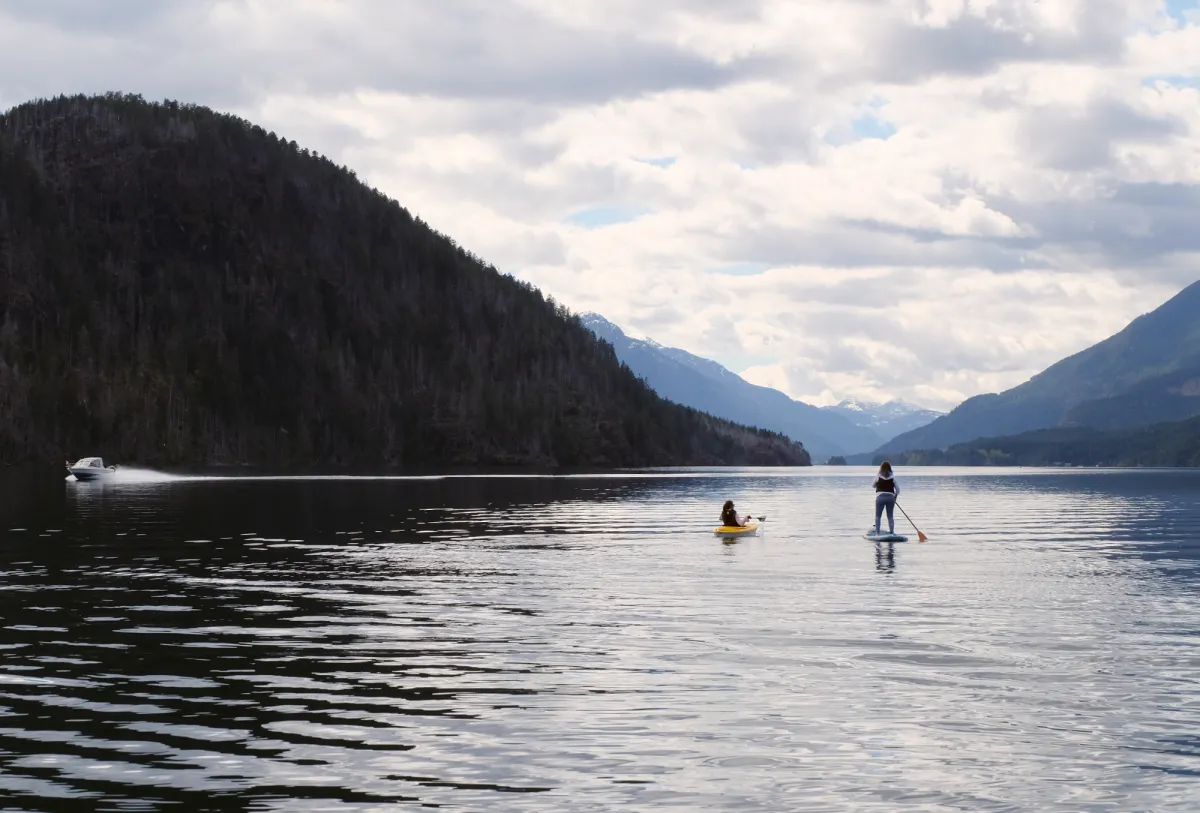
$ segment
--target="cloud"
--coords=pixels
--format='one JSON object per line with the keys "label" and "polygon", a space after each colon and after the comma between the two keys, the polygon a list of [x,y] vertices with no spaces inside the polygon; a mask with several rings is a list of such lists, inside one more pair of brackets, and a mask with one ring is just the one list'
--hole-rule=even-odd
{"label": "cloud", "polygon": [[[1118,60],[1121,54],[1128,25],[1146,14],[1137,14],[1138,3],[1125,0],[1090,0],[1085,4],[1051,0],[1042,4],[1013,0],[984,3],[944,2],[898,4],[909,12],[907,21],[885,28],[878,37],[874,51],[878,56],[873,73],[879,81],[912,83],[937,75],[977,77],[988,75],[1013,62],[1085,62],[1102,64]],[[912,6],[925,11],[913,21]]]}
{"label": "cloud", "polygon": [[1177,118],[1148,115],[1135,110],[1132,106],[1115,100],[1101,100],[1089,104],[1085,110],[1077,111],[1057,107],[1028,109],[1023,115],[1018,143],[1030,157],[1050,168],[1068,171],[1085,171],[1111,165],[1118,144],[1133,142],[1152,143],[1187,134],[1188,129],[1185,122]]}
{"label": "cloud", "polygon": [[[0,66],[31,73],[24,83],[36,95],[77,89],[50,87],[56,73],[72,73],[90,89],[116,81],[124,90],[142,90],[152,97],[177,95],[178,90],[199,91],[212,102],[286,90],[320,96],[364,89],[402,94],[471,99],[513,99],[575,105],[670,88],[709,88],[738,80],[747,69],[738,64],[719,65],[673,45],[562,24],[517,3],[474,0],[377,0],[331,4],[309,0],[254,0],[250,2],[124,0],[101,4],[69,0],[42,2],[11,1],[0,12],[0,20],[10,32]],[[84,63],[103,63],[105,70],[87,74]],[[67,71],[54,68],[57,60],[65,60]]]}
{"label": "cloud", "polygon": [[[89,37],[118,35],[147,28],[177,14],[185,8],[187,4],[176,0],[107,0],[103,4],[85,0],[8,0],[2,13],[11,21],[37,24],[45,27],[48,32],[56,30],[79,33]],[[207,7],[212,4],[200,0],[192,5]]]}
{"label": "cloud", "polygon": [[57,93],[120,90],[201,103],[240,114],[347,165],[464,246],[579,310],[597,310],[625,327],[781,384],[793,395],[827,403],[848,396],[898,396],[944,408],[970,395],[1011,385],[1120,328],[1196,278],[1200,248],[1200,19],[1172,0],[580,0],[344,0],[335,4],[315,0],[10,0],[0,6],[0,106]]}

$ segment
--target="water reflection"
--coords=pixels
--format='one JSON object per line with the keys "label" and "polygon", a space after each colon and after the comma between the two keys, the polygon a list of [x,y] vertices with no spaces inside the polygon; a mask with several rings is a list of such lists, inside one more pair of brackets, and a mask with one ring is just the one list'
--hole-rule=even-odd
{"label": "water reflection", "polygon": [[[874,569],[860,531],[871,508],[870,472],[815,469],[593,478],[108,483],[4,482],[0,500],[0,788],[18,809],[379,809],[404,802],[474,809],[969,810],[1192,809],[1200,765],[1200,693],[1195,672],[1200,479],[1195,473],[904,472],[906,508],[932,539],[925,546],[874,543]],[[770,533],[729,544],[711,534],[713,514],[725,497],[771,518]]]}
{"label": "water reflection", "polygon": [[895,547],[894,543],[888,542],[889,543],[876,542],[875,547],[876,569],[881,572],[889,573],[895,570]]}

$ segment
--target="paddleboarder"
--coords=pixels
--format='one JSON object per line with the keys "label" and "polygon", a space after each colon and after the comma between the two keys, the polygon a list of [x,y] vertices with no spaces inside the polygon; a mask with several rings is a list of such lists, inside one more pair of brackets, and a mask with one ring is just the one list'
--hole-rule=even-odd
{"label": "paddleboarder", "polygon": [[883,461],[873,484],[876,494],[874,531],[877,536],[880,532],[880,525],[882,513],[886,510],[889,527],[889,534],[894,534],[894,510],[899,492],[899,487],[894,478],[891,465],[888,461]]}

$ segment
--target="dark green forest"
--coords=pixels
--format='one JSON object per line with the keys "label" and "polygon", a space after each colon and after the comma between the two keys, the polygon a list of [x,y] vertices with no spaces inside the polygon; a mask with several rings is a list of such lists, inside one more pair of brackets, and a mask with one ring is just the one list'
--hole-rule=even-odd
{"label": "dark green forest", "polygon": [[[1139,429],[1106,431],[1088,428],[1056,428],[1034,431],[1006,437],[984,438],[952,446],[945,450],[922,450],[896,453],[887,457],[895,465],[1001,466],[1010,465],[1037,466],[1069,465],[1074,466],[1116,466],[1179,467],[1200,466],[1200,416],[1183,421],[1157,424]],[[877,454],[874,461],[877,465],[885,456]]]}
{"label": "dark green forest", "polygon": [[565,309],[530,286],[498,272],[332,162],[241,119],[193,106],[112,94],[101,97],[64,97],[21,105],[0,117],[0,462],[45,461],[96,453],[115,463],[305,465],[506,465],[593,466],[811,463],[802,446],[776,433],[741,427],[660,399]]}

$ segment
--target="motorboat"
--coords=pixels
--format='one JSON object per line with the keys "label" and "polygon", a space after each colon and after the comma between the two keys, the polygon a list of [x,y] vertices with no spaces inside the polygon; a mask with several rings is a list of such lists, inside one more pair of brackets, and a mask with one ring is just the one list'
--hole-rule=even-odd
{"label": "motorboat", "polygon": [[84,481],[98,480],[111,476],[116,470],[115,466],[106,467],[101,457],[85,457],[73,464],[68,464],[67,469],[77,480]]}

